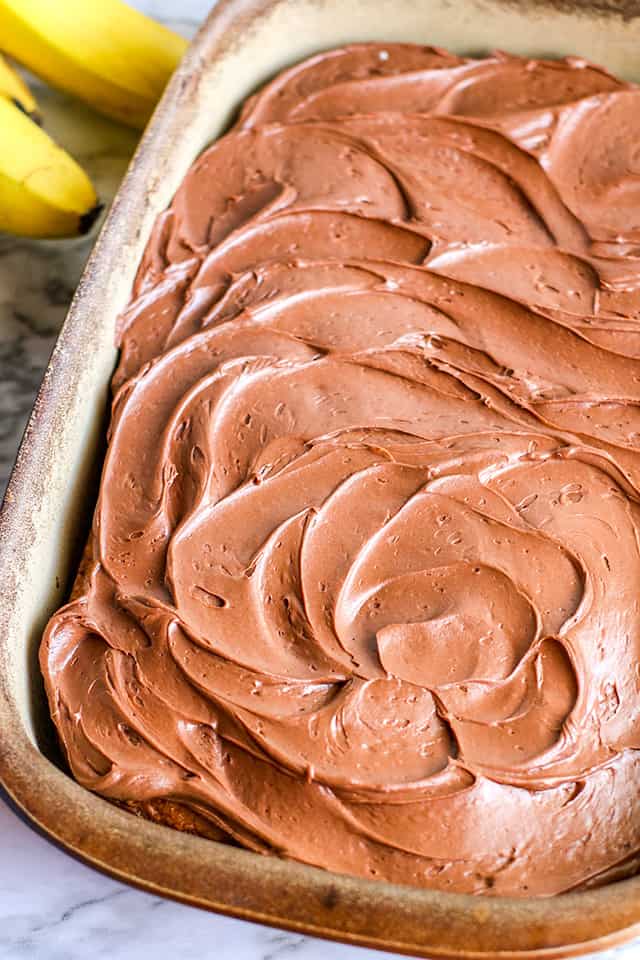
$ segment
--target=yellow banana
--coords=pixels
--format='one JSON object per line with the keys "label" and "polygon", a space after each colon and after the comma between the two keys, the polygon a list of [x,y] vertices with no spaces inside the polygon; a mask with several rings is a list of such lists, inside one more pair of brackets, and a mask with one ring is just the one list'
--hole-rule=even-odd
{"label": "yellow banana", "polygon": [[99,212],[96,195],[90,180],[80,166],[25,114],[6,98],[0,96],[0,230],[22,235],[45,237],[68,236],[84,232],[89,229]]}
{"label": "yellow banana", "polygon": [[34,119],[38,116],[36,100],[27,85],[17,72],[14,71],[4,58],[0,55],[0,95],[11,100]]}
{"label": "yellow banana", "polygon": [[0,0],[0,48],[50,83],[86,101],[101,112],[134,127],[144,126],[186,47],[186,40],[118,0]]}

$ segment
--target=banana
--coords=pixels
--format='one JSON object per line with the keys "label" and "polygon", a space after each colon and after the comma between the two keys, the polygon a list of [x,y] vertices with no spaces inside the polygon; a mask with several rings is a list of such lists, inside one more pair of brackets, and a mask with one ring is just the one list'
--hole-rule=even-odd
{"label": "banana", "polygon": [[0,95],[9,99],[33,119],[37,120],[39,116],[36,101],[28,86],[19,75],[10,66],[4,58],[0,55]]}
{"label": "banana", "polygon": [[133,127],[144,128],[170,76],[186,48],[186,40],[118,0],[0,0],[0,48],[51,84],[84,100],[101,112]]}
{"label": "banana", "polygon": [[82,168],[36,124],[8,99],[0,96],[0,230],[27,236],[52,237],[76,235],[89,229],[100,211],[93,186]]}

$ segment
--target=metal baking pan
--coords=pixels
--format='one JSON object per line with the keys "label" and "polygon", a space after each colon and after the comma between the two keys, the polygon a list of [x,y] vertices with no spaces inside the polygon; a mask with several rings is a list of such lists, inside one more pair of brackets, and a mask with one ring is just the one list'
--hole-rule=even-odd
{"label": "metal baking pan", "polygon": [[41,631],[50,613],[64,599],[93,508],[96,470],[101,458],[110,377],[117,356],[113,345],[115,318],[127,300],[135,271],[156,215],[165,208],[197,153],[226,128],[244,98],[279,69],[323,48],[358,40],[409,40],[444,46],[462,53],[481,53],[497,47],[528,55],[582,54],[626,78],[640,80],[640,0],[604,0],[546,3],[511,0],[222,0],[205,24],[170,85],[137,152],[94,249],[49,364],[17,460],[0,519],[0,780],[17,805],[54,840],[98,869],[146,889],[216,911],[334,939],[423,956],[472,958],[561,957],[602,949],[640,933],[640,876],[591,891],[544,899],[477,898],[356,879],[219,844],[139,820],[79,787],[59,765],[36,658]]}

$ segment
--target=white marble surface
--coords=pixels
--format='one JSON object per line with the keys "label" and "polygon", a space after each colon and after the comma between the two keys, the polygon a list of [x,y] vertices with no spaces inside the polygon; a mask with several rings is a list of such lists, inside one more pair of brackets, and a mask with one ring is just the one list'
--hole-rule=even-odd
{"label": "white marble surface", "polygon": [[[210,914],[150,896],[109,879],[79,863],[35,833],[0,797],[0,960],[78,960],[106,958],[110,960],[176,960],[215,957],[219,960],[273,960],[295,956],[303,960],[374,960],[388,955],[324,942]],[[0,497],[3,492],[20,437],[43,370],[93,238],[53,244],[0,239]],[[134,133],[101,118],[61,94],[43,89],[38,91],[47,126],[89,169],[103,198],[110,199],[125,169],[136,140]],[[138,0],[136,5],[189,36],[210,6],[208,0]],[[629,960],[640,960],[640,944],[615,952]]]}
{"label": "white marble surface", "polygon": [[333,944],[211,914],[149,895],[107,878],[71,858],[30,829],[4,804],[0,801],[0,959],[5,960],[184,960],[272,960],[294,956],[300,960],[374,960],[390,956],[378,952]]}

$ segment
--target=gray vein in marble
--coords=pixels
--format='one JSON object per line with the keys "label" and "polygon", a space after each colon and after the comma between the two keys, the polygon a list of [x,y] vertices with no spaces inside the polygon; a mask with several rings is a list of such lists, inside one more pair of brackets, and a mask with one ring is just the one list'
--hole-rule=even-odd
{"label": "gray vein in marble", "polygon": [[62,924],[75,918],[78,913],[86,909],[107,903],[121,897],[128,891],[119,889],[105,895],[92,898],[73,904],[63,911],[59,917],[50,921],[45,921],[31,928],[28,936],[22,937],[16,942],[19,947],[25,946],[31,948],[34,944],[34,938],[41,933],[47,934],[47,939],[53,931]]}
{"label": "gray vein in marble", "polygon": [[268,935],[265,939],[266,952],[263,953],[262,960],[275,960],[295,954],[299,956],[301,948],[304,948],[305,944],[309,940],[306,937],[282,932],[275,932]]}

